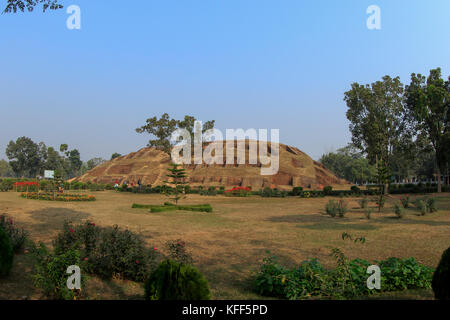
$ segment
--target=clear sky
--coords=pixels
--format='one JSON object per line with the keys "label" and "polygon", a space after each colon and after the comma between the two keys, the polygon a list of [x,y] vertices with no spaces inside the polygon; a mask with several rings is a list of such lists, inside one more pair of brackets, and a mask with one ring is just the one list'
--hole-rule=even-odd
{"label": "clear sky", "polygon": [[[350,140],[343,95],[353,82],[368,83],[378,80],[385,75],[400,76],[403,83],[408,83],[411,72],[427,74],[431,68],[441,67],[446,78],[450,73],[450,0],[328,0],[303,1],[299,0],[161,0],[157,1],[63,0],[63,5],[77,4],[81,9],[81,30],[68,30],[65,23],[69,16],[64,10],[0,15],[0,158],[5,158],[4,151],[8,142],[23,135],[55,147],[65,142],[80,151],[84,161],[97,156],[109,159],[113,152],[126,154],[146,145],[150,136],[137,134],[134,129],[144,124],[147,118],[167,112],[174,118],[182,118],[186,113],[204,121],[215,118],[217,128],[279,128],[281,142],[298,147],[317,160],[323,153],[346,145]],[[369,30],[366,26],[366,8],[373,3],[381,8],[381,30]],[[0,0],[2,8],[6,0]]]}

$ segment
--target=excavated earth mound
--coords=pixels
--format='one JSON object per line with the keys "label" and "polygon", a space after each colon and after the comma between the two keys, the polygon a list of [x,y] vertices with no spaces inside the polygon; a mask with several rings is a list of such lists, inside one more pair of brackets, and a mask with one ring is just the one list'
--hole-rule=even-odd
{"label": "excavated earth mound", "polygon": [[[237,164],[236,155],[237,144],[235,140],[235,164],[226,164],[226,154],[225,141],[223,150],[224,164],[195,164],[185,165],[187,180],[192,186],[200,185],[205,186],[224,186],[228,187],[235,186],[251,186],[254,190],[265,187],[290,188],[297,186],[313,188],[319,188],[325,185],[340,184],[346,184],[346,181],[338,178],[321,164],[315,161],[297,148],[279,143],[279,171],[273,175],[261,175],[261,167],[270,167],[261,164],[258,157],[257,164],[248,164],[249,140],[245,142],[246,164]],[[74,181],[100,183],[113,183],[118,180],[120,184],[125,181],[136,184],[140,178],[142,185],[162,185],[166,178],[168,165],[170,161],[170,156],[162,151],[155,148],[147,147],[104,163],[87,172],[83,175],[71,180]],[[268,141],[268,156],[270,157],[271,143]],[[209,144],[205,142],[203,149]]]}

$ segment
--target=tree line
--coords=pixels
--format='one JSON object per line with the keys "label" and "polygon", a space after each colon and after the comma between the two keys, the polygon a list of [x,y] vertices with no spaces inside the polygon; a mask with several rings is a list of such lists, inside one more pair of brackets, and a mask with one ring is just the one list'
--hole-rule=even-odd
{"label": "tree line", "polygon": [[[47,147],[44,142],[35,143],[33,140],[27,137],[19,137],[14,141],[10,141],[6,148],[6,155],[10,161],[0,160],[0,177],[18,177],[35,178],[39,176],[43,176],[45,170],[54,170],[57,175],[65,179],[69,179],[81,175],[106,161],[101,158],[93,158],[85,162],[81,161],[80,152],[76,149],[69,150],[68,144],[61,144],[58,150],[51,146]],[[111,157],[111,160],[122,155],[115,152]]]}
{"label": "tree line", "polygon": [[[351,181],[367,181],[374,176],[374,167],[381,163],[386,166],[391,178],[400,180],[411,176],[426,177],[440,177],[442,172],[448,175],[450,151],[450,124],[449,120],[450,94],[450,76],[447,81],[442,78],[441,68],[431,70],[428,77],[413,73],[409,85],[402,85],[399,77],[393,78],[385,76],[379,81],[364,85],[353,83],[350,90],[343,95],[348,108],[346,115],[350,123],[349,129],[352,135],[352,142],[348,147],[340,149],[336,152],[323,155],[320,161],[341,177]],[[441,179],[438,179],[438,192],[441,192]]]}

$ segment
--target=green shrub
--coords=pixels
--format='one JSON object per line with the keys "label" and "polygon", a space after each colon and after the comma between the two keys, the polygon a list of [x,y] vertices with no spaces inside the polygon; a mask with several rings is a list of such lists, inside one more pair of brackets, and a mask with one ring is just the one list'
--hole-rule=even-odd
{"label": "green shrub", "polygon": [[437,211],[436,204],[436,199],[434,198],[427,198],[425,201],[427,212],[432,213]]}
{"label": "green shrub", "polygon": [[9,237],[2,227],[0,225],[0,277],[8,276],[12,267],[12,266],[14,255],[13,247],[12,245]]}
{"label": "green shrub", "polygon": [[369,220],[371,219],[371,215],[373,211],[373,209],[371,208],[365,208],[365,209],[364,213],[367,219]]}
{"label": "green shrub", "polygon": [[295,196],[297,196],[301,194],[303,190],[303,188],[301,187],[293,187],[292,191],[292,195]]}
{"label": "green shrub", "polygon": [[54,252],[49,251],[43,243],[40,243],[38,247],[32,247],[31,252],[35,260],[35,273],[33,276],[35,286],[42,289],[47,296],[52,299],[59,299],[72,300],[81,293],[77,290],[70,290],[67,286],[67,280],[69,276],[66,272],[68,267],[72,265],[76,265],[80,267],[81,271],[81,289],[85,282],[85,277],[83,271],[83,265],[80,257],[80,253],[75,247],[62,251],[55,250]]}
{"label": "green shrub", "polygon": [[363,209],[367,208],[368,203],[368,199],[364,197],[365,198],[363,198],[358,201],[360,205],[361,208]]}
{"label": "green shrub", "polygon": [[423,217],[426,214],[427,210],[427,206],[424,200],[420,199],[416,199],[416,201],[414,203],[416,207],[420,212]]}
{"label": "green shrub", "polygon": [[381,278],[381,291],[390,291],[425,288],[431,288],[431,284],[433,273],[433,269],[419,264],[413,257],[402,259],[392,257],[378,263],[381,270],[382,277]]}
{"label": "green shrub", "polygon": [[165,260],[160,265],[150,276],[145,285],[145,300],[210,300],[210,292],[207,280],[199,273],[195,267],[170,260]]}
{"label": "green shrub", "polygon": [[22,228],[17,227],[14,222],[13,219],[4,214],[0,215],[0,216],[0,226],[6,233],[9,237],[15,253],[18,253],[22,251],[26,240],[29,234]]}
{"label": "green shrub", "polygon": [[400,199],[402,204],[403,208],[409,208],[410,204],[410,199],[408,195],[404,196],[406,197],[403,197]]}
{"label": "green shrub", "polygon": [[337,215],[338,211],[338,205],[334,200],[330,200],[326,205],[325,207],[326,213],[332,217],[335,217]]}
{"label": "green shrub", "polygon": [[398,218],[402,218],[404,215],[403,210],[403,206],[398,204],[395,204],[394,207],[394,211],[396,215]]}
{"label": "green shrub", "polygon": [[323,193],[326,195],[330,195],[332,191],[332,187],[330,186],[325,186],[323,189]]}
{"label": "green shrub", "polygon": [[[367,288],[366,281],[368,277],[366,270],[372,263],[362,259],[356,259],[349,261],[339,249],[335,248],[333,254],[337,263],[337,267],[333,269],[324,269],[317,259],[305,260],[300,266],[289,269],[279,264],[274,256],[264,259],[259,271],[254,278],[253,283],[254,290],[261,295],[289,299],[305,299],[313,297],[330,298],[353,298],[371,294],[375,291]],[[374,262],[380,266],[382,276],[381,281],[381,292],[409,289],[430,288],[433,270],[425,266],[418,264],[414,258],[402,259],[390,258],[380,262]]]}
{"label": "green shrub", "polygon": [[86,270],[105,279],[110,279],[114,276],[137,281],[144,281],[155,267],[157,263],[158,255],[156,248],[147,248],[140,236],[128,230],[122,230],[117,226],[102,228],[88,221],[86,223],[76,226],[66,222],[61,233],[57,237],[53,243],[56,252],[64,252],[71,248],[78,249],[84,261],[86,259]]}
{"label": "green shrub", "polygon": [[450,300],[450,247],[445,250],[438,265],[438,266],[433,275],[432,282],[432,288],[436,299],[443,300]]}
{"label": "green shrub", "polygon": [[351,189],[352,193],[356,194],[360,194],[361,193],[361,189],[359,187],[355,186],[351,186],[350,191]]}
{"label": "green shrub", "polygon": [[338,207],[337,208],[339,217],[344,217],[348,210],[348,206],[347,202],[341,199],[340,199],[338,203]]}

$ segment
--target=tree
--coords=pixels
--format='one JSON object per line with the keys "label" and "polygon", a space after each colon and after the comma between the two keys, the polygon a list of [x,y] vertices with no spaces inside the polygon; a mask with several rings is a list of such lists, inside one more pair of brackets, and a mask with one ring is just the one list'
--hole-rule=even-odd
{"label": "tree", "polygon": [[172,146],[170,139],[171,135],[176,129],[178,124],[176,120],[170,119],[168,114],[164,113],[159,120],[157,117],[150,118],[146,120],[146,125],[136,129],[136,132],[141,133],[146,132],[156,137],[156,139],[150,140],[148,144],[149,147],[155,147],[169,154],[171,150]]}
{"label": "tree", "polygon": [[123,156],[122,155],[116,152],[112,154],[111,159],[112,160],[116,158]]}
{"label": "tree", "polygon": [[101,158],[93,158],[89,160],[88,160],[86,164],[87,166],[87,170],[90,170],[101,164],[105,162],[105,160]]}
{"label": "tree", "polygon": [[62,171],[63,167],[63,159],[57,151],[52,147],[48,147],[47,150],[47,155],[46,160],[44,164],[44,169],[49,170],[57,170]]}
{"label": "tree", "polygon": [[406,103],[410,116],[415,122],[415,127],[418,132],[425,134],[430,141],[435,154],[437,176],[438,178],[438,192],[441,192],[441,170],[445,170],[445,166],[448,162],[448,157],[450,124],[449,119],[450,95],[450,76],[448,81],[444,81],[441,76],[441,68],[431,69],[428,78],[419,74],[412,73],[410,83],[406,88]]}
{"label": "tree", "polygon": [[40,149],[38,144],[34,143],[30,138],[26,137],[21,137],[16,140],[16,142],[10,141],[6,149],[6,155],[10,161],[9,163],[13,170],[17,175],[22,177],[26,175],[30,177],[36,176],[40,171],[43,161],[41,157]]}
{"label": "tree", "polygon": [[[187,130],[191,133],[191,138],[193,138],[194,132],[194,126],[195,118],[191,116],[186,115],[182,121],[171,119],[167,113],[164,113],[159,120],[156,116],[152,118],[147,119],[145,125],[141,127],[136,129],[136,132],[141,133],[146,132],[156,137],[156,139],[150,140],[148,144],[149,147],[155,147],[169,154],[170,154],[173,145],[170,139],[172,134],[175,130],[179,128],[183,128]],[[214,126],[214,120],[210,121],[207,121],[203,127],[202,132],[203,133],[208,129],[212,129]]]}
{"label": "tree", "polygon": [[335,152],[330,152],[321,156],[319,161],[327,168],[333,172],[337,176],[351,182],[355,182],[359,181],[361,183],[373,180],[376,174],[376,169],[374,165],[369,164],[369,161],[364,157],[362,153],[357,151],[355,147],[351,144],[347,146],[339,149]]}
{"label": "tree", "polygon": [[168,197],[173,200],[174,200],[177,205],[179,200],[182,198],[182,194],[184,189],[183,186],[187,184],[185,181],[186,177],[185,168],[178,168],[179,165],[174,163],[170,163],[168,168],[169,174],[165,175],[172,181],[164,181],[164,183],[169,184],[175,185],[175,188],[166,188],[165,192]]}
{"label": "tree", "polygon": [[42,4],[42,8],[44,13],[47,9],[53,10],[62,9],[63,7],[58,0],[8,0],[6,8],[4,9],[4,13],[16,13],[19,11],[23,12],[26,10],[29,12],[33,11],[37,5]]}
{"label": "tree", "polygon": [[2,159],[1,161],[0,159],[0,177],[12,177],[14,176],[14,172],[10,165],[9,164],[6,160]]}
{"label": "tree", "polygon": [[389,165],[394,149],[398,146],[400,138],[408,133],[408,122],[404,118],[405,111],[403,100],[403,96],[404,88],[398,77],[393,79],[388,76],[384,76],[382,80],[365,86],[353,82],[351,90],[345,92],[345,100],[348,106],[347,117],[350,122],[350,130],[352,134],[352,142],[357,148],[366,153],[371,164],[375,163],[377,159],[381,159]]}
{"label": "tree", "polygon": [[76,174],[80,169],[82,165],[82,161],[81,160],[79,151],[76,149],[74,149],[68,152],[69,171],[70,173],[68,174],[72,177],[76,175]]}

